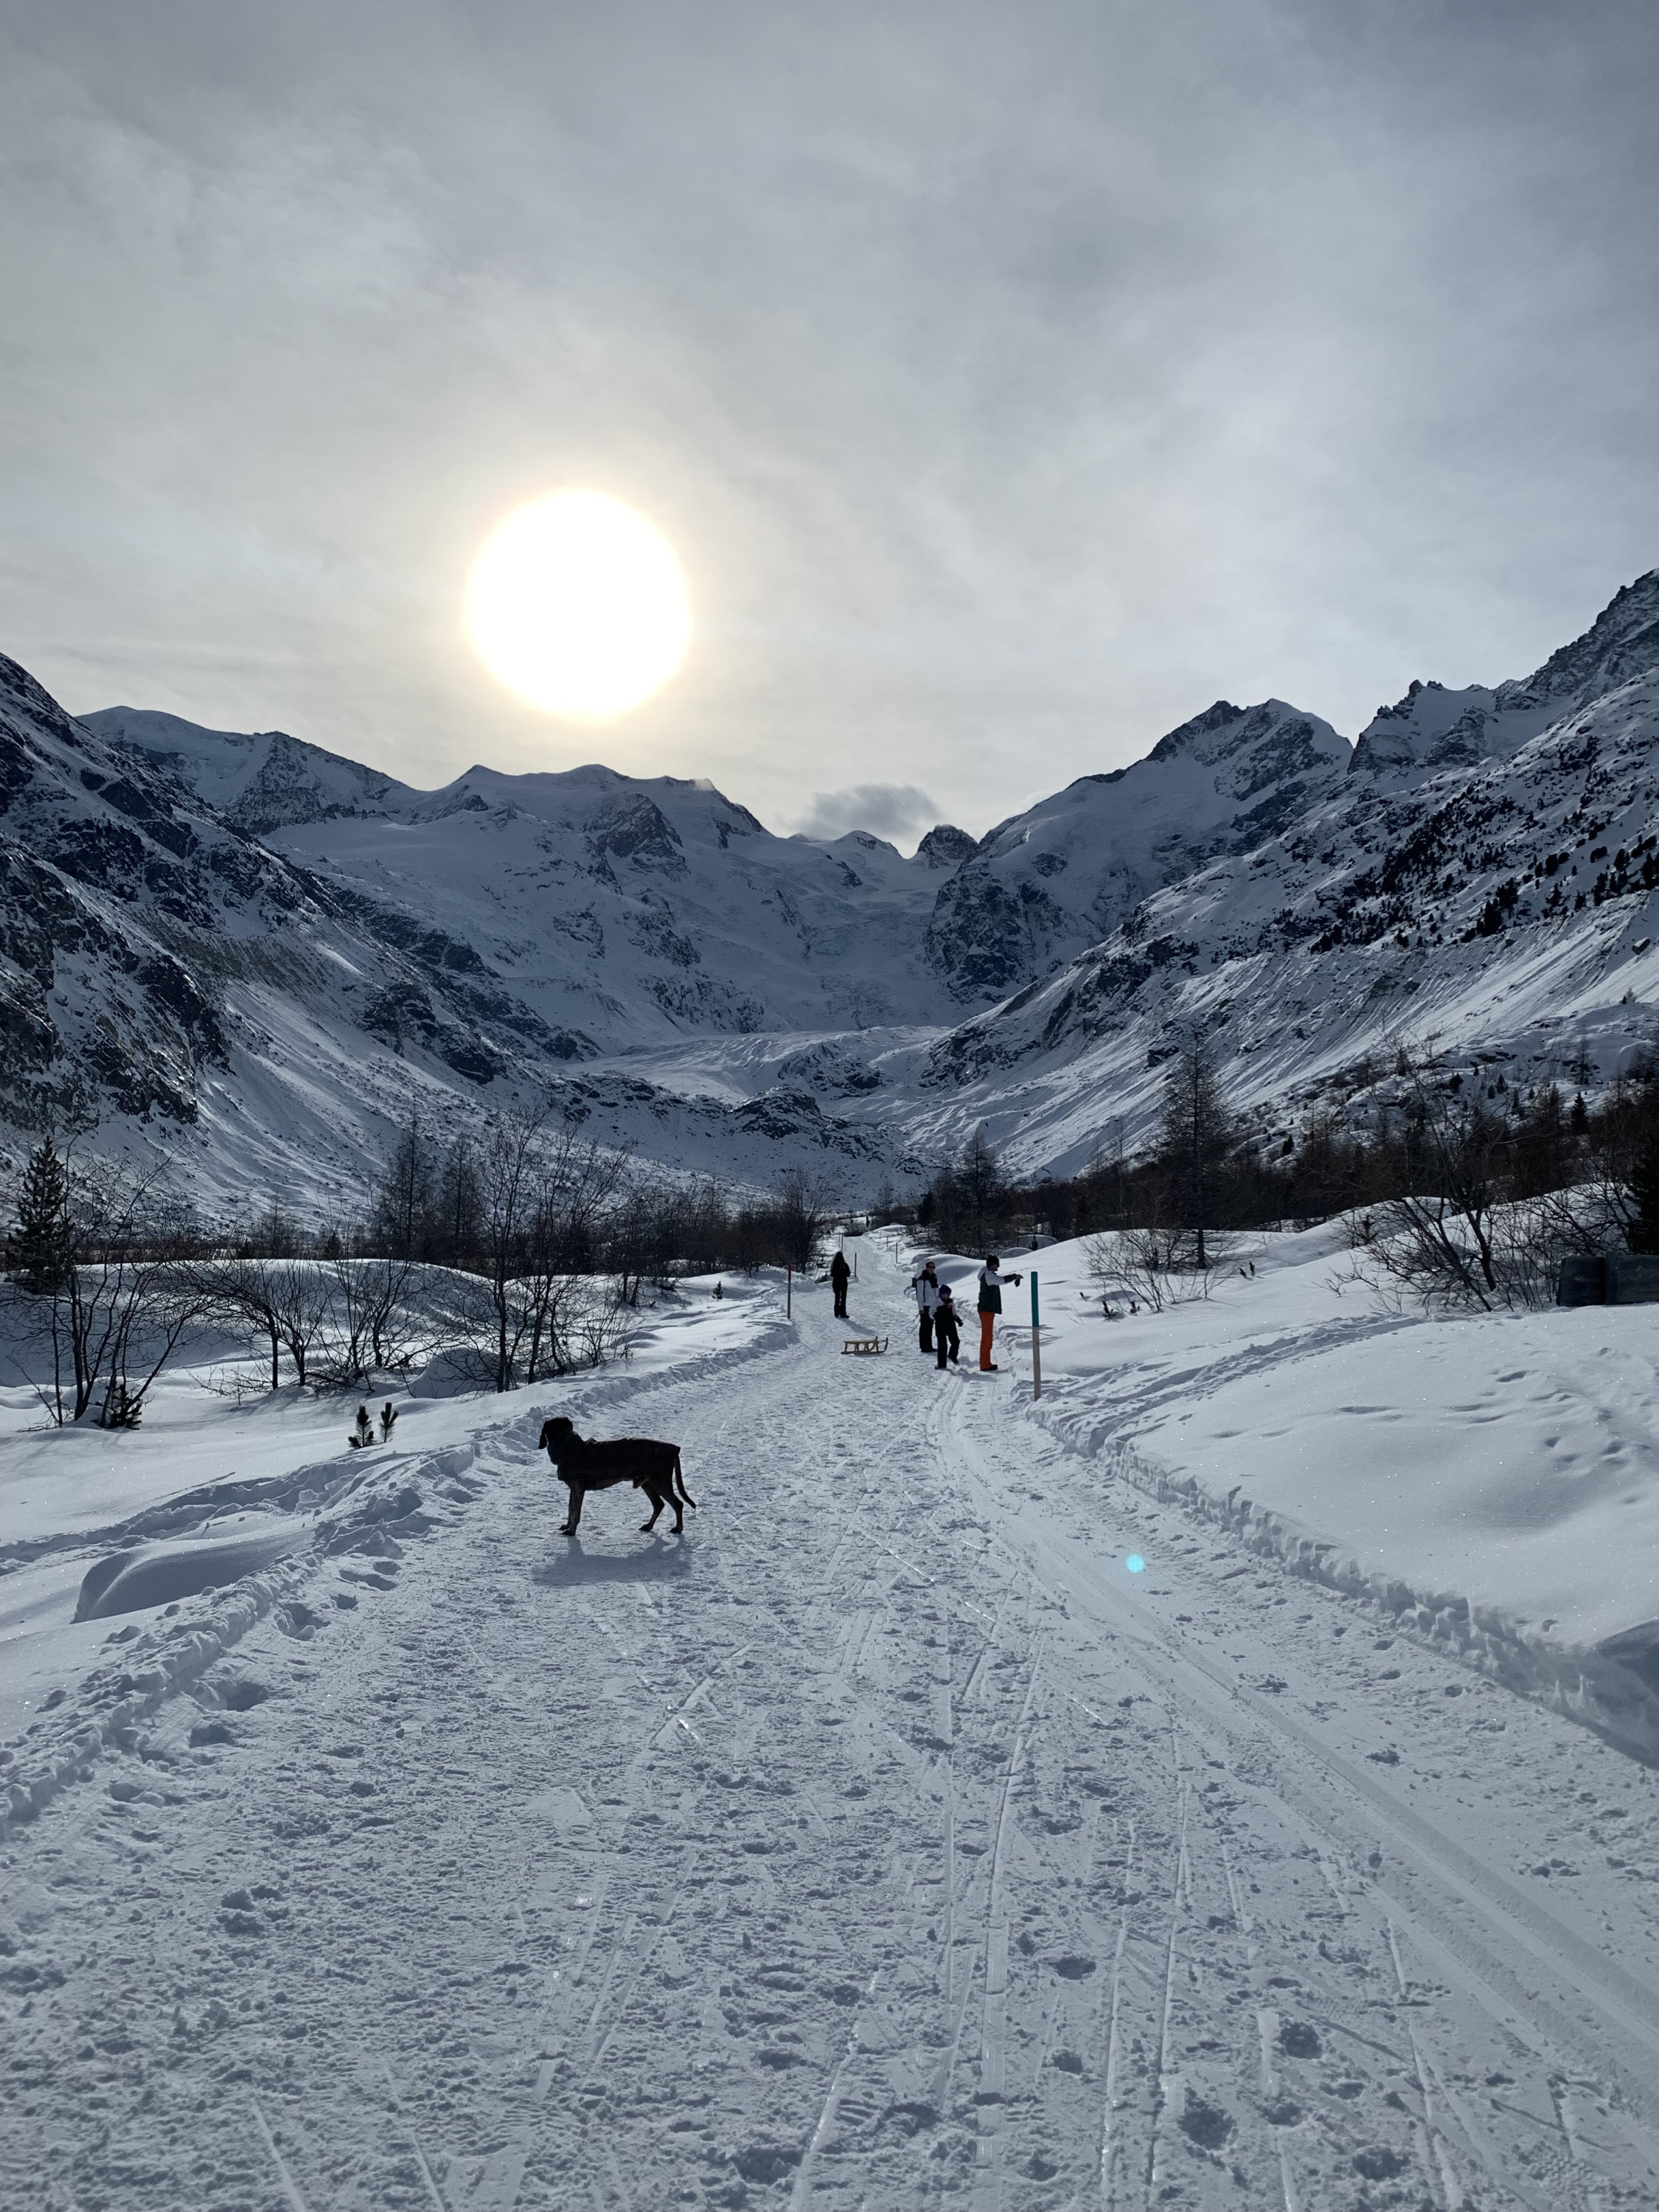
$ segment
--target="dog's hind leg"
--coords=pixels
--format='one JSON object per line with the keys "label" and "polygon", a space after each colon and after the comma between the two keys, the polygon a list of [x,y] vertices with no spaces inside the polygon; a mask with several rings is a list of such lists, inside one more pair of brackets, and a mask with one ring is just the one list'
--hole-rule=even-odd
{"label": "dog's hind leg", "polygon": [[647,1522],[641,1525],[641,1533],[647,1533],[653,1528],[666,1501],[659,1490],[653,1486],[641,1485],[653,1503],[653,1510]]}

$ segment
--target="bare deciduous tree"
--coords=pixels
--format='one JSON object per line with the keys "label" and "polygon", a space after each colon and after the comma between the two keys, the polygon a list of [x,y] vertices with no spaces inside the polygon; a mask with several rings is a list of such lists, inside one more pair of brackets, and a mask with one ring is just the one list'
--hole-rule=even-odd
{"label": "bare deciduous tree", "polygon": [[169,1188],[160,1169],[144,1173],[106,1163],[80,1164],[70,1156],[66,1162],[61,1236],[61,1266],[39,1300],[40,1329],[52,1350],[52,1382],[42,1394],[55,1421],[80,1421],[95,1408],[100,1426],[137,1426],[150,1389],[203,1310],[204,1301],[191,1279],[188,1263],[195,1248],[195,1227],[189,1210]]}

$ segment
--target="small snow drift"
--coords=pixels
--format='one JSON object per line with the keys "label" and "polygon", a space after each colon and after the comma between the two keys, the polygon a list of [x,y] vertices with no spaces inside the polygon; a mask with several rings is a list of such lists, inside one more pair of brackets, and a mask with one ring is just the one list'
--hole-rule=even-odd
{"label": "small snow drift", "polygon": [[109,1618],[178,1601],[235,1583],[301,1547],[313,1533],[304,1522],[287,1522],[255,1529],[244,1528],[225,1536],[140,1547],[112,1554],[91,1568],[82,1583],[74,1618],[78,1622]]}
{"label": "small snow drift", "polygon": [[409,1384],[410,1396],[424,1399],[452,1398],[492,1389],[495,1372],[488,1359],[473,1346],[462,1345],[441,1347],[432,1354],[423,1369]]}

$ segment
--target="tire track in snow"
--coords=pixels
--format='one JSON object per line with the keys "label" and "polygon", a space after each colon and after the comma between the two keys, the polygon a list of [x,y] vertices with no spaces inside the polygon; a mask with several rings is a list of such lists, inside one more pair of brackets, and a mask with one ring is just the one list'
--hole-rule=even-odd
{"label": "tire track in snow", "polygon": [[1042,1646],[1040,1635],[1034,1638],[1025,1691],[1014,1727],[1014,1740],[1002,1778],[994,1832],[985,1934],[979,2089],[975,2102],[979,2109],[974,2193],[975,2212],[996,2212],[1001,2203],[1004,2149],[1002,2120],[1006,2062],[1004,2023],[1007,1988],[1009,1932],[1005,1890],[1013,1785],[1025,1754],[1027,1727],[1042,1665]]}
{"label": "tire track in snow", "polygon": [[1107,2007],[1106,2045],[1103,2087],[1103,2118],[1098,2165],[1101,2200],[1106,2212],[1114,2212],[1115,2174],[1121,2145],[1117,2082],[1121,2060],[1120,2027],[1123,1961],[1132,1923],[1129,1905],[1129,1884],[1133,1876],[1136,1842],[1135,1825],[1132,1818],[1127,1824],[1127,1846],[1121,1888],[1117,1936],[1114,1950]]}

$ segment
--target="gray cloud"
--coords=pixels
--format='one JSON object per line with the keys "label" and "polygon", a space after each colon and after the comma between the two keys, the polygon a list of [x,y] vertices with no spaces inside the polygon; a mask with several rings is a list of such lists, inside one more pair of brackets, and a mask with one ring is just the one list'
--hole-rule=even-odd
{"label": "gray cloud", "polygon": [[900,845],[914,845],[923,833],[948,817],[927,793],[913,785],[865,783],[828,793],[816,793],[806,813],[792,826],[799,833],[812,838],[836,839],[852,830],[863,830]]}
{"label": "gray cloud", "polygon": [[[281,9],[3,0],[0,204],[8,269],[3,644],[75,705],[154,704],[222,726],[283,727],[433,782],[475,760],[702,774],[784,820],[827,754],[852,781],[944,758],[963,826],[982,830],[1021,793],[1122,763],[1217,695],[1291,697],[1352,731],[1413,675],[1487,681],[1530,667],[1659,553],[1653,225],[1659,18],[1646,0],[1368,8],[1350,0],[1173,0],[1155,10],[1067,0],[806,6],[658,0],[289,0]],[[689,566],[699,629],[684,676],[645,710],[603,731],[552,724],[502,695],[473,660],[459,622],[465,567],[503,510],[562,482],[607,488],[655,516]]]}

